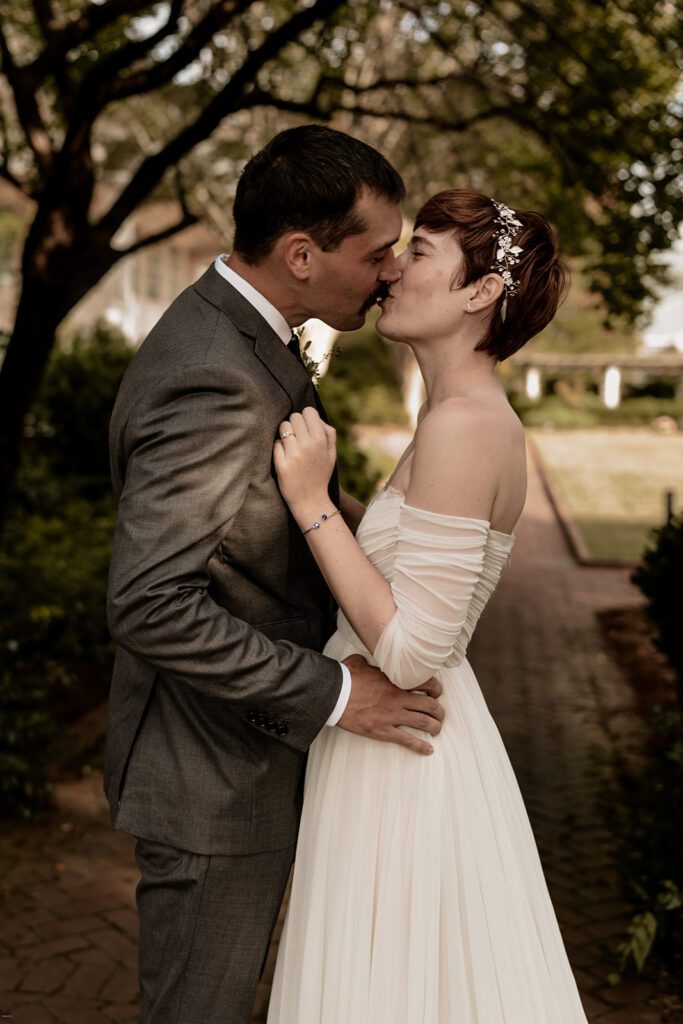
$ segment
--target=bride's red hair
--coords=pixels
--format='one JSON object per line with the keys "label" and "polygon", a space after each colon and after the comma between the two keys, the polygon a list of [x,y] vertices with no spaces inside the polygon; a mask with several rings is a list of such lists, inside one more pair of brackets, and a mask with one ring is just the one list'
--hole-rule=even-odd
{"label": "bride's red hair", "polygon": [[[554,230],[545,218],[536,212],[515,210],[515,216],[523,225],[514,232],[514,244],[522,249],[519,261],[511,270],[517,286],[516,294],[508,296],[505,320],[500,316],[505,291],[495,306],[484,336],[476,346],[477,350],[491,353],[498,362],[506,359],[542,330],[552,320],[568,286],[568,274]],[[494,271],[497,242],[495,233],[499,228],[496,209],[490,197],[466,188],[441,191],[425,203],[416,216],[415,228],[422,227],[431,232],[453,232],[464,254],[463,272],[457,281],[457,287],[463,287]]]}

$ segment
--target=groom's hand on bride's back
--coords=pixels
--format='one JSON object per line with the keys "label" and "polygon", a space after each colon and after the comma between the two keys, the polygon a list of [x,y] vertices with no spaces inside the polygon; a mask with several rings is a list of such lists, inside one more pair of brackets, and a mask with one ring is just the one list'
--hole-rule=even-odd
{"label": "groom's hand on bride's back", "polygon": [[435,736],[440,732],[445,713],[438,699],[442,692],[442,685],[435,679],[430,679],[417,690],[404,690],[394,686],[385,674],[375,667],[370,667],[361,655],[352,655],[344,660],[352,675],[352,689],[346,709],[338,722],[338,726],[356,734],[383,741],[395,743],[419,754],[426,755],[434,753],[431,744],[405,731],[406,726]]}

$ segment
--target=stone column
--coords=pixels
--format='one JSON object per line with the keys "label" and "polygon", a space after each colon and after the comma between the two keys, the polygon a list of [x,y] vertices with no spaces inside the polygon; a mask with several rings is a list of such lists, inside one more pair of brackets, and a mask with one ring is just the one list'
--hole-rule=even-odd
{"label": "stone column", "polygon": [[604,405],[610,409],[615,409],[619,407],[621,399],[621,372],[619,368],[615,366],[611,366],[606,369],[604,374],[602,390],[602,397]]}
{"label": "stone column", "polygon": [[526,394],[529,399],[534,401],[540,399],[542,392],[542,383],[541,372],[539,368],[531,366],[527,368],[526,375]]}

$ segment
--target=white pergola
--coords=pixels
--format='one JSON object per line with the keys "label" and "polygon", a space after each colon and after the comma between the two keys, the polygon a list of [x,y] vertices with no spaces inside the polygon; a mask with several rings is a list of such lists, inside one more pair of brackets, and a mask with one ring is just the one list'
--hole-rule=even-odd
{"label": "white pergola", "polygon": [[676,397],[683,401],[683,353],[651,354],[644,355],[605,353],[587,353],[565,354],[520,352],[511,358],[510,363],[526,370],[526,394],[533,401],[542,396],[542,374],[560,375],[584,371],[602,376],[601,396],[606,408],[617,408],[621,400],[622,381],[625,373],[640,377],[673,377],[676,381]]}

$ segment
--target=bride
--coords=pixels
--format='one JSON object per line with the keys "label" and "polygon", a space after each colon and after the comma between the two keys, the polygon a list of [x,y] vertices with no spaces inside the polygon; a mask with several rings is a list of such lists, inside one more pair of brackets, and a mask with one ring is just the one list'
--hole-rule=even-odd
{"label": "bride", "polygon": [[435,196],[419,211],[412,240],[398,260],[401,276],[382,301],[378,329],[385,338],[410,344],[418,361],[428,395],[414,436],[385,489],[372,500],[354,535],[328,499],[327,487],[335,459],[334,433],[310,407],[281,425],[274,460],[282,492],[340,606],[337,629],[324,651],[339,660],[355,653],[380,666],[399,688],[416,688],[435,675],[443,685],[444,726],[437,738],[422,734],[433,750],[428,757],[336,728],[324,730],[311,747],[291,898],[277,962],[268,1024],[585,1024],[586,1020],[565,953],[521,796],[506,752],[465,655],[474,627],[508,560],[526,491],[524,434],[494,371],[497,362],[511,355],[552,320],[565,286],[565,274],[552,229],[539,214],[513,210],[471,190],[448,190]]}

